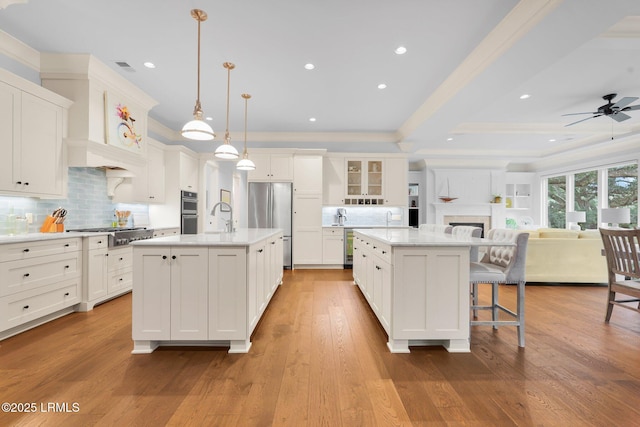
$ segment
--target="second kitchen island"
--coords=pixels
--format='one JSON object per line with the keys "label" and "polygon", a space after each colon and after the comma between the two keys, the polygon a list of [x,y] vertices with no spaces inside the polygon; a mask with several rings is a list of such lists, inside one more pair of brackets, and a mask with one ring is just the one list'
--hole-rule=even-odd
{"label": "second kitchen island", "polygon": [[241,229],[232,233],[213,233],[190,235],[179,235],[133,242],[133,280],[132,335],[134,342],[133,354],[151,353],[160,345],[206,345],[211,346],[230,345],[229,353],[247,353],[251,346],[250,337],[283,276],[283,235],[281,229]]}

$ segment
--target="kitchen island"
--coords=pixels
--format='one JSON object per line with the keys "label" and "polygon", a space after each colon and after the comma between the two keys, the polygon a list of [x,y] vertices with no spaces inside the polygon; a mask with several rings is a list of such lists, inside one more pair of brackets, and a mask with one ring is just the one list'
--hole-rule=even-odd
{"label": "kitchen island", "polygon": [[473,238],[460,239],[444,233],[428,233],[413,229],[356,229],[354,233],[354,250],[353,277],[387,334],[389,351],[396,353],[408,353],[410,345],[442,345],[450,352],[470,352],[469,333],[469,291],[469,254],[471,246],[486,246],[490,243],[487,239]]}
{"label": "kitchen island", "polygon": [[229,346],[229,353],[247,353],[251,346],[251,335],[283,277],[283,235],[281,229],[240,229],[231,233],[210,233],[191,235],[177,235],[133,242],[133,278],[132,335],[134,346],[132,354],[152,353],[158,346],[172,345],[188,346]]}

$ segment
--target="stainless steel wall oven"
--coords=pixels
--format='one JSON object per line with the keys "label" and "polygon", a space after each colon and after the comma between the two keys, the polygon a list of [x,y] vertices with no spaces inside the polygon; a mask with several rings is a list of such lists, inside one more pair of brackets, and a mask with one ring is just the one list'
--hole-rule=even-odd
{"label": "stainless steel wall oven", "polygon": [[197,234],[198,212],[197,214],[198,205],[197,192],[181,191],[181,234]]}

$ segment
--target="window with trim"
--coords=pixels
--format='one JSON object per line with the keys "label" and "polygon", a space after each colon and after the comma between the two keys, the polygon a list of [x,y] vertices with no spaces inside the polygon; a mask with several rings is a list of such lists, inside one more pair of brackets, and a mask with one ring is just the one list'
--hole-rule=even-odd
{"label": "window with trim", "polygon": [[573,211],[581,211],[586,213],[586,221],[579,224],[582,229],[596,229],[602,224],[600,216],[600,208],[612,208],[625,207],[630,209],[631,215],[631,224],[619,224],[620,227],[630,228],[638,225],[638,163],[629,163],[612,166],[605,166],[593,169],[568,173],[545,178],[545,185],[546,189],[544,204],[548,228],[566,228],[566,212]]}

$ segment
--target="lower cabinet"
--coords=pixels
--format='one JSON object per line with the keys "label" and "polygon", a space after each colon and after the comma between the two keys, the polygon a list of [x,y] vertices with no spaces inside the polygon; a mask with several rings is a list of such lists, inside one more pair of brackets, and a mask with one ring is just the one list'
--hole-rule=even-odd
{"label": "lower cabinet", "polygon": [[323,265],[339,265],[341,268],[344,264],[344,229],[341,227],[336,227],[328,228],[323,228]]}
{"label": "lower cabinet", "polygon": [[283,251],[282,232],[249,246],[223,246],[217,245],[203,246],[175,245],[171,246],[141,245],[134,247],[132,336],[134,341],[134,353],[151,353],[157,346],[175,343],[199,345],[216,345],[220,342],[230,342],[230,352],[246,353],[251,346],[250,337],[282,279]]}
{"label": "lower cabinet", "polygon": [[52,240],[5,244],[0,246],[0,329],[0,339],[6,338],[66,314],[73,312],[76,305],[80,302],[82,274],[82,243],[80,238],[62,238]]}

